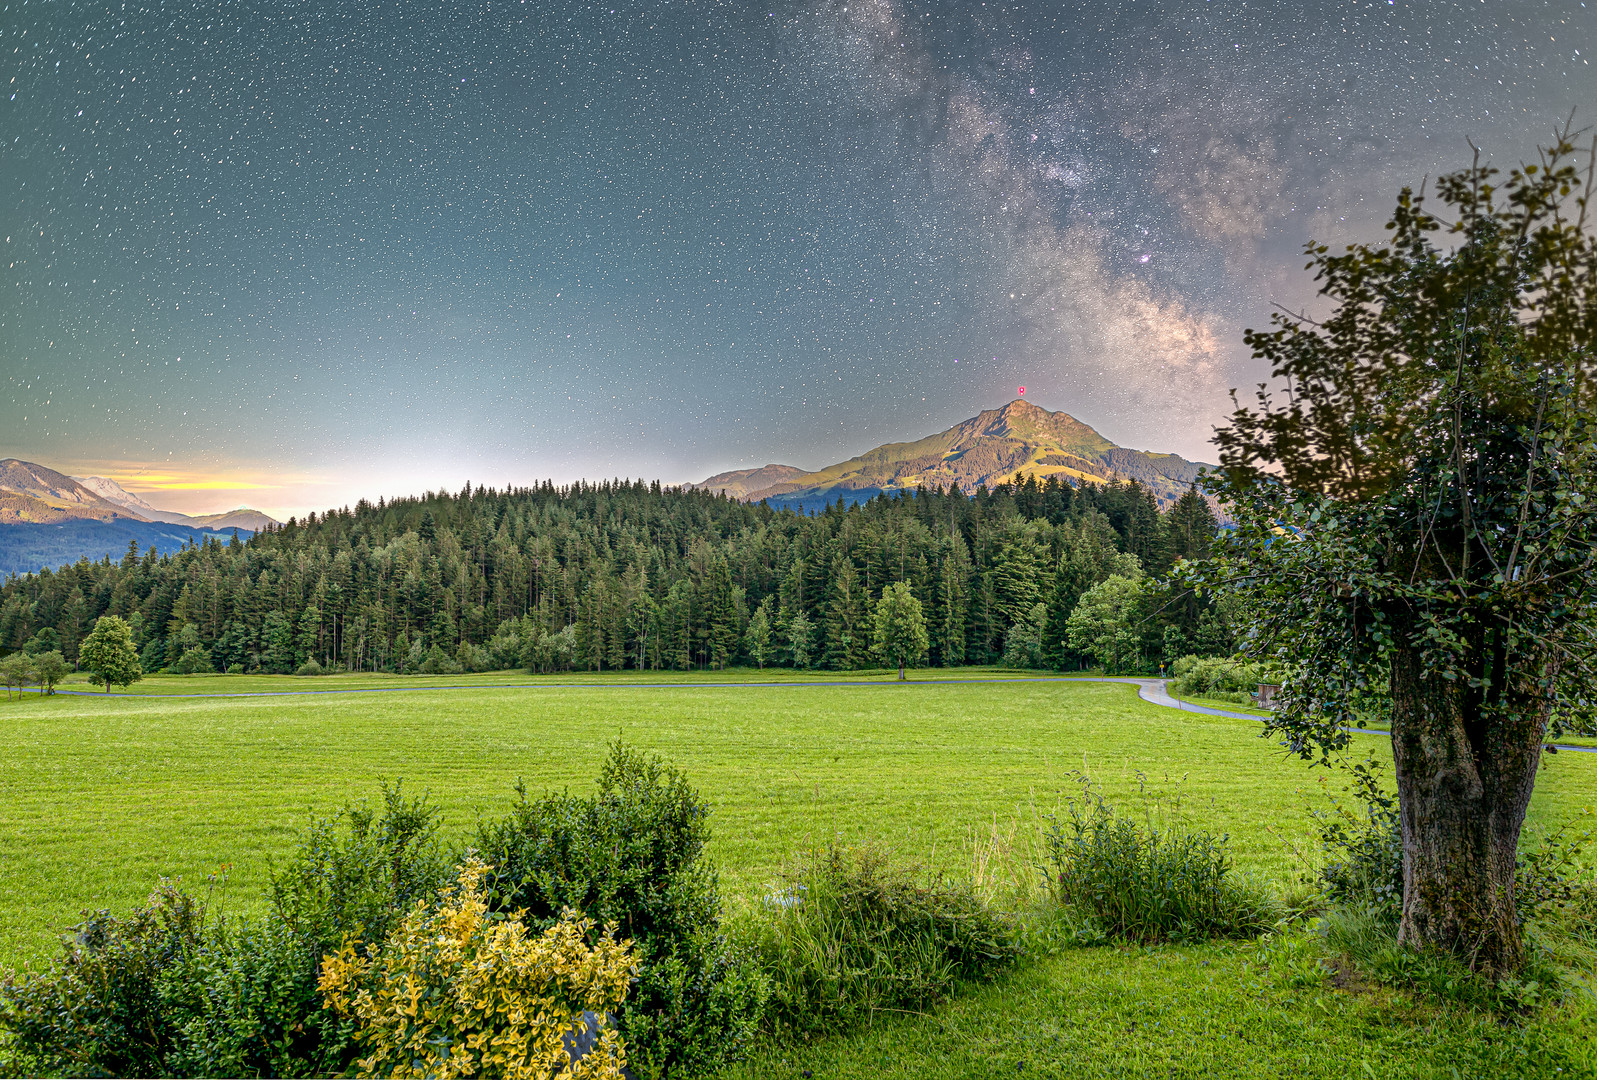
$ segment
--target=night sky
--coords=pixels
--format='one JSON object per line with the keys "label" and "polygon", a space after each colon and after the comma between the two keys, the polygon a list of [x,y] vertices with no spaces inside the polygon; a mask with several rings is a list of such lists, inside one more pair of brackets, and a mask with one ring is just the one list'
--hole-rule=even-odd
{"label": "night sky", "polygon": [[1583,3],[1512,2],[921,4],[524,3],[19,3],[0,1],[0,267],[0,455],[113,476],[178,510],[251,504],[278,514],[438,486],[624,476],[680,481],[773,461],[815,468],[888,441],[919,438],[1015,396],[1072,413],[1123,445],[1213,459],[1206,441],[1233,388],[1259,380],[1240,339],[1272,306],[1312,301],[1300,246],[1375,236],[1401,185],[1468,163],[1470,137],[1502,165],[1529,154],[1569,112],[1597,121],[1597,15]]}

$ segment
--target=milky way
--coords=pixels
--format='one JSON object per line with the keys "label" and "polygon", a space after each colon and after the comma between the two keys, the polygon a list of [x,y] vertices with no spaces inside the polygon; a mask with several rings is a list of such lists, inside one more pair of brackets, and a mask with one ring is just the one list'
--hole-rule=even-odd
{"label": "milky way", "polygon": [[1570,110],[1597,117],[1597,17],[1582,3],[1064,4],[790,4],[318,3],[295,4],[0,4],[0,213],[3,217],[0,455],[107,470],[156,461],[300,477],[279,501],[326,502],[429,485],[635,475],[680,480],[774,460],[813,468],[882,442],[927,435],[1028,388],[1027,399],[1081,417],[1121,444],[1202,456],[1229,389],[1261,378],[1239,341],[1277,303],[1310,303],[1301,244],[1376,236],[1399,186],[1468,162],[1468,137],[1505,165],[1529,153]]}

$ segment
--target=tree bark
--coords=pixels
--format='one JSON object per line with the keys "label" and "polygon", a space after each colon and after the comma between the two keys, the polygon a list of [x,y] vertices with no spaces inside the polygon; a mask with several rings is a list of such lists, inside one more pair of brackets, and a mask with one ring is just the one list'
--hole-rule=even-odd
{"label": "tree bark", "polygon": [[1525,951],[1513,897],[1519,838],[1539,765],[1550,702],[1545,686],[1547,659],[1521,656],[1484,664],[1500,685],[1491,708],[1462,680],[1448,680],[1425,670],[1417,650],[1395,652],[1391,664],[1392,741],[1402,832],[1404,893],[1399,941],[1433,945],[1458,955],[1474,969],[1494,977],[1521,969]]}

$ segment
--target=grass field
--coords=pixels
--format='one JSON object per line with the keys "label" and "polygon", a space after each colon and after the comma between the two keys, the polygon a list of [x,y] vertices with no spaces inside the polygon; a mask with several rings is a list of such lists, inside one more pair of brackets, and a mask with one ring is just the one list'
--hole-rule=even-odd
{"label": "grass field", "polygon": [[[284,854],[309,815],[377,794],[380,781],[403,777],[407,790],[430,792],[457,833],[506,806],[518,777],[532,789],[587,788],[615,736],[677,762],[715,807],[713,853],[733,900],[756,897],[796,848],[835,837],[879,840],[941,867],[968,873],[974,836],[1011,835],[1021,847],[1085,770],[1128,808],[1153,797],[1175,801],[1192,824],[1230,834],[1240,867],[1285,883],[1312,858],[1311,808],[1323,805],[1323,777],[1260,737],[1257,723],[1153,707],[1126,685],[1034,681],[892,684],[890,674],[842,679],[741,671],[684,676],[458,676],[435,680],[462,690],[383,676],[148,678],[128,697],[33,695],[1,705],[0,964],[44,957],[80,909],[134,905],[164,873],[193,883],[230,864],[227,904],[234,910],[258,898],[271,857]],[[871,1075],[1013,1075],[1020,1060],[1048,1075],[1194,1075],[1192,1063],[1207,1059],[1217,1075],[1365,1075],[1349,1061],[1367,1060],[1374,1076],[1428,1075],[1427,1045],[1455,1047],[1458,1062],[1509,1051],[1467,1021],[1320,986],[1278,987],[1253,944],[1180,949],[1072,951],[1030,967],[928,1019],[915,1018],[805,1050],[781,1051],[736,1075],[790,1076],[800,1060],[817,1075],[862,1075],[850,1062],[872,1061]],[[1597,754],[1548,756],[1533,806],[1533,829],[1556,825],[1597,803]],[[1581,1045],[1562,1011],[1534,1029],[1550,1046]],[[398,687],[408,692],[277,694],[284,690]],[[1024,1045],[1007,1049],[999,1033],[1024,1027]],[[1356,745],[1384,756],[1386,740],[1372,735]],[[1514,1051],[1521,1066],[1542,1050],[1540,1043]],[[705,682],[771,682],[772,686],[716,688]],[[274,696],[174,697],[230,691]],[[1284,1024],[1298,1035],[1265,1034],[1259,1027]],[[1548,1070],[1579,1060],[1560,1049]]]}

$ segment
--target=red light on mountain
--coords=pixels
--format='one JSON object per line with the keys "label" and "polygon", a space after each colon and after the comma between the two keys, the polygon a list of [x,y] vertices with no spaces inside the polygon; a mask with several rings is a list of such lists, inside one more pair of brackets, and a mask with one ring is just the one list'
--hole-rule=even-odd
{"label": "red light on mountain", "polygon": [[1026,386],[1018,386],[1017,391],[1019,396],[1024,396],[1026,392]]}

